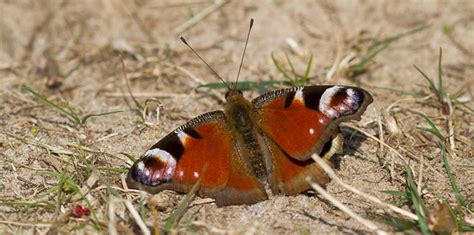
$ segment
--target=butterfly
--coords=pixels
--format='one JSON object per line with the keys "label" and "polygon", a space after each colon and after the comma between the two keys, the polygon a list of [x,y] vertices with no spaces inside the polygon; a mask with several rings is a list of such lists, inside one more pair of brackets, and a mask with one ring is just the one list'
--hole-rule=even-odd
{"label": "butterfly", "polygon": [[366,90],[356,87],[331,85],[286,88],[269,92],[250,101],[245,98],[240,90],[230,86],[225,94],[226,102],[223,110],[205,113],[180,126],[160,140],[145,152],[142,156],[129,170],[126,183],[129,187],[155,193],[165,190],[172,190],[183,193],[189,192],[194,185],[200,180],[199,196],[213,198],[218,206],[245,204],[251,204],[268,199],[268,195],[293,195],[309,190],[310,186],[305,179],[309,177],[319,184],[324,185],[329,180],[317,163],[312,160],[311,155],[316,152],[332,167],[331,156],[342,150],[342,140],[338,125],[344,121],[359,119],[373,99]]}

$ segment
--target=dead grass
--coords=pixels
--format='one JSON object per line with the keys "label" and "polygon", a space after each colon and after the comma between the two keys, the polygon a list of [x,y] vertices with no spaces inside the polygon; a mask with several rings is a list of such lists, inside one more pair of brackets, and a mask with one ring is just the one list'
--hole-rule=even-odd
{"label": "dead grass", "polygon": [[[151,233],[170,231],[208,233],[285,233],[390,232],[405,230],[426,233],[460,231],[473,231],[474,213],[472,206],[474,199],[473,93],[474,66],[472,62],[474,47],[472,38],[474,5],[469,1],[382,2],[378,1],[302,1],[298,3],[268,0],[260,2],[220,1],[94,1],[90,2],[56,1],[43,2],[0,1],[0,157],[0,234],[63,232],[120,234],[147,231]],[[127,188],[124,180],[127,169],[134,160],[161,137],[187,120],[204,112],[221,108],[223,93],[218,88],[208,69],[178,40],[184,35],[197,51],[226,79],[233,80],[236,76],[249,18],[256,18],[240,79],[249,99],[268,89],[294,84],[354,84],[363,86],[373,94],[375,100],[359,123],[344,124],[342,131],[346,140],[337,175],[321,194],[311,192],[292,197],[278,196],[254,205],[217,208],[212,200],[180,195],[168,191],[152,195]],[[123,76],[121,54],[126,65],[127,83]],[[426,26],[423,30],[408,34],[402,34]]]}

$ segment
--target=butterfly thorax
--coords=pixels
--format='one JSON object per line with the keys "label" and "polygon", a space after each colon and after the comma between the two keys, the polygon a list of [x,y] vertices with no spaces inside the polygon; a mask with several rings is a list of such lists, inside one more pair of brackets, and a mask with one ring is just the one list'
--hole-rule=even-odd
{"label": "butterfly thorax", "polygon": [[226,114],[228,123],[234,138],[233,140],[238,147],[239,145],[241,151],[239,152],[240,158],[244,164],[247,163],[252,175],[256,176],[262,183],[266,183],[267,179],[267,169],[270,164],[265,161],[263,150],[264,143],[259,133],[259,129],[257,125],[254,108],[248,100],[244,98],[241,92],[237,90],[230,90],[226,95],[227,102],[224,109]]}

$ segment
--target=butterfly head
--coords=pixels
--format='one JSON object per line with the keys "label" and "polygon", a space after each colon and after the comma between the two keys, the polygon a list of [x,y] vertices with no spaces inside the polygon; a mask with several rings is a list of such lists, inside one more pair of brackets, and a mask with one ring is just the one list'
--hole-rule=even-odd
{"label": "butterfly head", "polygon": [[243,94],[242,91],[235,88],[229,88],[227,92],[225,94],[225,98],[227,102],[231,102],[237,99],[239,99],[243,98]]}

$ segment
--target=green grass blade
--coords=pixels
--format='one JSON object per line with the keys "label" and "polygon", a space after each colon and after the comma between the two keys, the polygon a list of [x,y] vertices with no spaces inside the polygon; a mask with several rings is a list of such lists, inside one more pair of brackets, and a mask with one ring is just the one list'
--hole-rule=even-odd
{"label": "green grass blade", "polygon": [[371,47],[365,56],[355,65],[350,68],[349,71],[350,76],[352,77],[359,74],[364,72],[366,69],[366,64],[372,60],[375,56],[384,50],[390,45],[391,41],[388,41],[383,44],[379,44]]}
{"label": "green grass blade", "polygon": [[301,85],[303,86],[306,85],[309,80],[309,78],[312,66],[313,56],[311,53],[305,72],[304,77],[303,77]]}
{"label": "green grass blade", "polygon": [[447,158],[447,150],[443,143],[442,148],[442,157],[444,165],[452,190],[455,196],[456,201],[458,205],[469,206],[469,204],[467,200],[462,196],[457,185],[456,181],[452,174],[448,159]]}
{"label": "green grass blade", "polygon": [[425,218],[423,215],[423,202],[417,192],[417,187],[414,181],[413,176],[411,170],[407,167],[406,172],[407,176],[406,177],[409,195],[417,216],[418,218],[418,225],[421,230],[423,234],[430,234],[430,232],[429,227]]}
{"label": "green grass blade", "polygon": [[461,232],[474,232],[474,226],[463,225],[461,228]]}
{"label": "green grass blade", "polygon": [[[442,96],[444,95],[442,79],[442,64],[441,66],[442,58],[442,50],[441,47],[439,53],[438,70],[438,91],[441,97]],[[440,99],[439,101],[442,102],[444,101]]]}
{"label": "green grass blade", "polygon": [[112,112],[108,112],[96,114],[89,114],[83,117],[81,121],[81,124],[85,124],[85,123],[88,119],[92,117],[96,117],[108,115],[119,113],[124,111],[110,111]]}
{"label": "green grass blade", "polygon": [[368,50],[366,54],[362,58],[356,65],[350,67],[347,73],[349,77],[353,77],[361,73],[365,72],[367,63],[369,62],[376,56],[381,52],[387,48],[390,44],[402,38],[413,34],[423,30],[427,28],[429,26],[427,25],[423,25],[412,30],[395,35],[396,36],[389,37],[379,42],[374,43]]}
{"label": "green grass blade", "polygon": [[70,113],[75,117],[79,119],[80,119],[79,116],[69,104],[70,103],[65,103],[64,106],[64,108],[68,110],[69,114]]}
{"label": "green grass blade", "polygon": [[429,27],[431,25],[422,25],[418,27],[403,33],[401,33],[397,35],[387,38],[381,42],[379,43],[381,44],[385,44],[386,41],[388,41],[392,42],[402,38],[413,34],[421,31]]}
{"label": "green grass blade", "polygon": [[126,157],[132,162],[133,162],[133,163],[137,161],[137,158],[134,156],[128,153],[122,152],[119,153],[123,155]]}
{"label": "green grass blade", "polygon": [[[257,88],[261,88],[270,87],[281,85],[291,85],[289,82],[285,81],[265,81],[259,82],[245,81],[241,81],[236,84],[236,88],[241,91],[250,90]],[[198,86],[212,89],[227,89],[226,85],[222,83],[207,83],[209,84],[205,84]]]}
{"label": "green grass blade", "polygon": [[443,145],[446,138],[437,127],[431,120],[430,118],[423,114],[420,114],[423,116],[430,127],[431,128],[418,128],[424,131],[430,132],[431,133],[437,137],[442,143]]}
{"label": "green grass blade", "polygon": [[296,75],[296,71],[287,53],[285,53],[285,56],[288,63],[290,67],[291,73],[292,74],[294,75],[292,76],[291,80],[292,84],[295,85],[297,79],[295,75]]}
{"label": "green grass blade", "polygon": [[63,182],[64,185],[63,186],[64,190],[68,190],[73,192],[74,194],[80,192],[80,187],[70,178],[63,173],[59,172],[53,172],[45,171],[47,172],[42,172],[39,174],[46,176],[51,176],[57,178],[59,182]]}
{"label": "green grass blade", "polygon": [[275,57],[273,52],[272,51],[271,56],[272,60],[278,71],[283,74],[283,76],[289,80],[290,81],[292,81],[293,80],[291,76],[289,76],[285,70],[286,69],[283,69]]}
{"label": "green grass blade", "polygon": [[186,211],[187,211],[188,207],[196,195],[201,185],[201,183],[202,175],[197,182],[193,186],[190,191],[186,194],[185,198],[180,202],[177,208],[166,221],[162,228],[160,230],[160,234],[167,234],[167,233],[175,228]]}
{"label": "green grass blade", "polygon": [[80,118],[74,113],[68,111],[63,108],[55,103],[49,100],[44,96],[35,91],[29,87],[25,85],[23,87],[29,92],[37,99],[41,102],[55,109],[64,114],[78,124],[80,123]]}
{"label": "green grass blade", "polygon": [[415,65],[414,66],[415,68],[429,84],[430,88],[430,90],[432,90],[438,97],[438,93],[439,93],[437,88],[433,82],[420,68]]}

